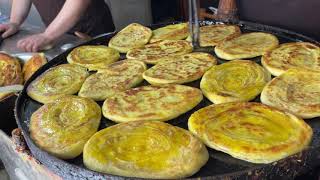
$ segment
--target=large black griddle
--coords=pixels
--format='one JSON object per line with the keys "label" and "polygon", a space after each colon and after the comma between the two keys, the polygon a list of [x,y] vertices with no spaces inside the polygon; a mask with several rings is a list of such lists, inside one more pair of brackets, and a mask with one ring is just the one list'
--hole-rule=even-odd
{"label": "large black griddle", "polygon": [[[313,139],[309,147],[302,152],[282,160],[269,164],[254,164],[233,158],[227,154],[207,148],[209,150],[210,158],[206,165],[197,173],[189,178],[214,179],[291,179],[310,170],[315,167],[320,165],[320,118],[316,118],[305,121],[313,128]],[[66,58],[71,49],[54,58],[48,63],[38,70],[27,82],[23,90],[17,98],[15,109],[15,114],[18,126],[22,129],[24,137],[34,157],[55,173],[65,179],[125,179],[122,177],[95,172],[85,168],[82,162],[82,155],[74,159],[65,161],[57,158],[38,148],[30,138],[29,128],[30,118],[33,112],[43,105],[35,101],[28,97],[26,90],[31,81],[50,68],[60,64],[67,63]],[[244,21],[240,21],[232,24],[239,25],[243,33],[248,32],[259,31],[272,33],[278,37],[281,43],[290,42],[305,41],[320,45],[317,41],[303,35],[290,31],[274,27]],[[190,115],[195,111],[212,103],[205,99],[191,111],[173,120],[168,121],[168,123],[187,129],[187,121]],[[115,33],[110,33],[101,35],[82,45],[105,45]],[[113,125],[114,123],[102,117],[100,129]],[[201,25],[217,24],[221,22],[209,21],[202,21]],[[199,80],[188,84],[189,86],[199,87]],[[150,26],[153,29],[167,24],[159,24]],[[208,52],[214,55],[213,48],[207,48]],[[260,63],[260,57],[251,59]],[[219,58],[219,64],[225,62]],[[253,101],[259,102],[259,97]],[[145,80],[142,85],[148,84]],[[120,56],[123,59],[125,55]]]}

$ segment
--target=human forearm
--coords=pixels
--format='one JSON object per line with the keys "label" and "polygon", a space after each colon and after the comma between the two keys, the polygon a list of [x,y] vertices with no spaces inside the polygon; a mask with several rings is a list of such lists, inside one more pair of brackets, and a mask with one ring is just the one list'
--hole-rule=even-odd
{"label": "human forearm", "polygon": [[31,0],[12,0],[12,5],[10,18],[10,22],[5,24],[0,24],[0,33],[2,37],[2,38],[6,38],[14,34],[18,31],[19,27],[23,22],[27,16],[29,12],[31,5]]}
{"label": "human forearm", "polygon": [[53,21],[47,28],[44,33],[46,35],[54,40],[58,38],[65,33],[71,29],[79,20],[86,10],[91,1],[92,0],[66,0],[65,4],[64,5],[59,13]]}
{"label": "human forearm", "polygon": [[12,0],[12,6],[10,18],[10,22],[13,23],[17,24],[19,26],[23,23],[26,18],[27,17],[31,7],[31,0]]}
{"label": "human forearm", "polygon": [[62,35],[71,29],[79,20],[86,10],[91,1],[92,0],[66,0],[62,8],[59,13],[43,33],[38,34],[30,36],[19,41],[16,45],[22,50],[30,52],[34,52],[45,49],[49,46],[54,45],[56,40]]}

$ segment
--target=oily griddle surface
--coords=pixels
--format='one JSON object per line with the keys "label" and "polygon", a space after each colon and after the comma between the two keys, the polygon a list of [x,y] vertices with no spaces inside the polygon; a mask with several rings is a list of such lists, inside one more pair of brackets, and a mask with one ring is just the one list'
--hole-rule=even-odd
{"label": "oily griddle surface", "polygon": [[[233,178],[237,179],[268,178],[266,179],[276,178],[285,179],[292,178],[316,166],[320,165],[320,118],[305,120],[313,129],[313,139],[309,148],[300,153],[274,163],[268,164],[255,164],[233,158],[227,154],[208,148],[210,156],[209,160],[205,166],[203,166],[199,172],[189,178],[218,179]],[[30,149],[35,158],[55,173],[65,179],[123,179],[124,177],[115,176],[92,171],[85,168],[82,161],[82,155],[74,159],[65,161],[58,159],[37,147],[30,138],[29,129],[30,118],[33,112],[43,105],[31,99],[26,93],[26,88],[30,83],[33,80],[49,68],[60,64],[67,63],[66,57],[71,50],[68,50],[53,59],[34,74],[26,83],[25,87],[16,100],[15,114],[18,126],[22,129],[23,134]],[[243,33],[248,32],[260,31],[272,33],[278,37],[280,43],[302,41],[308,41],[319,45],[319,43],[312,39],[296,33],[281,29],[264,25],[241,21],[233,24],[239,25]],[[206,106],[213,104],[208,99],[204,98],[202,102],[192,110],[184,114],[173,120],[167,121],[167,123],[187,129],[187,122],[190,115],[197,110]],[[109,33],[101,35],[82,45],[107,45],[107,43],[114,33]],[[115,124],[115,123],[103,117],[99,129],[102,129]],[[227,61],[219,59],[215,56],[213,48],[205,48],[204,51],[213,55],[218,59],[218,65]],[[200,79],[191,83],[185,84],[187,85],[199,88]],[[202,25],[218,23],[213,21],[202,21]],[[166,25],[164,24],[149,26],[153,29]],[[260,57],[251,59],[260,64]],[[138,86],[148,85],[149,84],[145,81]],[[260,102],[259,96],[253,101]],[[125,54],[121,54],[121,59],[125,59]],[[104,102],[98,102],[100,106]]]}

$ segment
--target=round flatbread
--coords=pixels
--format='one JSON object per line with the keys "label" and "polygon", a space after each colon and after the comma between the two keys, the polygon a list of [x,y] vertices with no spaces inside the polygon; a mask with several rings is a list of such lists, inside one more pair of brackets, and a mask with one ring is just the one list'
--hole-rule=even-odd
{"label": "round flatbread", "polygon": [[44,53],[36,53],[23,65],[23,69],[22,70],[25,83],[40,67],[42,67],[45,63],[46,65],[47,61],[46,57]]}
{"label": "round flatbread", "polygon": [[261,94],[261,102],[268,105],[290,112],[302,118],[307,119],[316,117],[320,117],[320,72],[302,69],[291,69],[278,77],[274,78],[263,90]]}
{"label": "round flatbread", "polygon": [[150,39],[152,35],[152,30],[144,26],[137,23],[132,23],[123,29],[114,36],[109,42],[108,46],[122,53],[125,53],[134,48],[142,47],[149,42]]}
{"label": "round flatbread", "polygon": [[[200,29],[200,34],[199,38],[200,46],[202,47],[215,46],[225,40],[226,40],[239,36],[241,33],[240,29],[238,26],[234,25],[208,25],[206,26],[201,26]],[[190,35],[187,39],[187,40],[191,42],[191,37]]]}
{"label": "round flatbread", "polygon": [[[0,87],[18,84],[22,84],[23,83],[23,79],[22,75],[21,68],[19,61],[15,58],[7,54],[3,53],[0,52]],[[0,93],[0,100],[2,100],[11,95],[13,93]]]}
{"label": "round flatbread", "polygon": [[101,115],[101,110],[98,104],[97,104],[92,100],[75,96],[65,96],[42,106],[32,114],[30,124],[30,135],[37,146],[55,156],[64,159],[71,159],[77,157],[82,153],[84,145],[95,132],[97,132],[100,123]]}
{"label": "round flatbread", "polygon": [[271,34],[259,32],[254,32],[252,33],[247,33],[231,39],[229,40],[224,41],[216,46],[215,48],[215,52],[217,56],[223,59],[228,60],[251,58],[263,55],[265,53],[277,47],[279,43],[277,37]]}
{"label": "round flatbread", "polygon": [[236,158],[254,163],[270,163],[282,159],[299,152],[308,146],[312,138],[312,130],[307,123],[291,114],[279,110],[259,103],[247,103],[228,103],[208,106],[192,114],[188,122],[189,130],[198,137],[208,146],[216,150],[224,152]]}
{"label": "round flatbread", "polygon": [[205,73],[200,83],[200,87],[204,95],[212,102],[216,104],[224,103],[229,102],[240,102],[253,100],[256,96],[260,94],[266,84],[271,80],[271,76],[269,72],[255,62],[248,60],[235,60],[230,62],[229,62],[213,67]]}
{"label": "round flatbread", "polygon": [[116,74],[131,75],[140,74],[146,70],[147,68],[146,64],[144,62],[136,60],[129,60],[125,59],[125,60],[118,61],[107,66],[98,70],[98,72],[102,72],[112,74]]}
{"label": "round flatbread", "polygon": [[192,46],[189,41],[181,40],[164,40],[155,43],[149,44],[144,47],[135,49],[132,50],[127,53],[127,58],[130,59],[137,59],[149,64],[155,64],[166,58],[170,56],[174,56],[186,54],[192,52]]}
{"label": "round flatbread", "polygon": [[301,68],[313,70],[320,71],[320,48],[316,45],[310,43],[304,42],[295,42],[289,43],[282,44],[277,48],[273,50],[268,52],[262,56],[262,61],[261,59],[262,64],[272,75],[277,76],[281,75],[283,73],[292,68]]}
{"label": "round flatbread", "polygon": [[142,73],[146,70],[146,66],[143,62],[134,60],[123,60],[110,65],[108,68],[99,70],[98,73],[92,75],[87,78],[83,84],[79,92],[78,96],[90,98],[96,101],[103,101],[107,98],[111,97],[120,92],[124,91],[128,89],[136,86],[143,81]]}
{"label": "round flatbread", "polygon": [[180,85],[165,85],[160,87],[154,86],[144,86],[127,90],[127,91],[117,94],[118,95],[107,99],[104,103],[102,109],[104,116],[109,119],[116,122],[124,122],[142,120],[152,120],[165,121],[173,119],[186,112],[190,110],[200,103],[203,98],[202,94],[200,90],[196,88]]}
{"label": "round flatbread", "polygon": [[77,93],[85,80],[89,75],[89,73],[86,68],[77,65],[69,64],[63,64],[51,68],[42,74],[33,81],[30,84],[27,88],[27,94],[33,99],[37,101],[45,104],[50,102],[62,96],[67,95],[71,95]]}
{"label": "round flatbread", "polygon": [[100,68],[102,68],[116,61],[120,58],[120,56],[119,52],[113,49],[106,46],[100,45],[88,45],[84,46],[81,46],[74,49],[69,53],[67,57],[67,61],[71,64],[76,64],[87,68],[91,71],[94,71]]}
{"label": "round flatbread", "polygon": [[178,24],[168,25],[164,27],[163,27],[153,30],[153,35],[151,39],[150,38],[150,43],[153,43],[162,40],[179,40],[186,39],[188,36],[189,32],[188,27],[188,23],[180,23]]}
{"label": "round flatbread", "polygon": [[206,53],[197,52],[179,56],[173,57],[169,57],[163,60],[154,66],[143,73],[143,78],[151,84],[155,85],[166,84],[182,84],[194,81],[202,77],[203,74],[212,66],[217,64],[217,60],[211,55]]}
{"label": "round flatbread", "polygon": [[85,146],[83,156],[83,160],[86,167],[92,170],[99,172],[122,176],[152,179],[178,179],[190,176],[196,173],[208,160],[209,156],[205,146],[189,132],[181,128],[170,125],[162,122],[152,121],[137,121],[133,122],[123,123],[109,127],[98,132],[92,136]]}

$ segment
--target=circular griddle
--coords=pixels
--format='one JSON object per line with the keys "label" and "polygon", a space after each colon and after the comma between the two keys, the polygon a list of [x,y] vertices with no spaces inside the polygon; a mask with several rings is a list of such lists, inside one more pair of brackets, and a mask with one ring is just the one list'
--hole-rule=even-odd
{"label": "circular griddle", "polygon": [[[313,139],[309,147],[304,151],[274,163],[268,164],[255,164],[233,158],[227,154],[208,148],[210,156],[209,160],[206,165],[201,168],[199,172],[188,178],[215,179],[227,179],[231,178],[240,179],[258,179],[265,178],[269,179],[278,178],[285,179],[292,178],[320,165],[320,118],[305,120],[313,129]],[[30,118],[33,112],[37,110],[42,105],[28,97],[26,90],[31,81],[50,68],[60,64],[67,63],[66,58],[72,48],[54,58],[40,69],[27,81],[23,90],[19,95],[16,102],[15,110],[15,114],[18,126],[22,129],[24,137],[34,157],[55,173],[65,179],[122,179],[126,178],[92,171],[84,167],[82,160],[82,155],[72,160],[62,160],[57,158],[38,148],[31,139],[29,131]],[[303,35],[293,32],[274,27],[248,22],[241,21],[232,24],[238,25],[243,33],[259,31],[271,33],[278,37],[280,43],[303,41],[309,42],[320,45],[317,41]],[[195,111],[212,103],[205,98],[197,107],[173,120],[167,121],[167,123],[187,129],[187,122],[190,115]],[[82,45],[107,45],[108,42],[116,33],[109,33],[101,35]],[[115,124],[103,117],[99,130]],[[202,21],[201,25],[218,24],[222,22],[208,21]],[[200,80],[187,84],[194,87],[199,87]],[[168,24],[160,24],[149,26],[153,29],[161,27]],[[213,48],[206,48],[207,52],[215,56]],[[260,64],[260,57],[251,59]],[[218,64],[226,62],[218,58]],[[125,59],[125,54],[121,54],[121,59]],[[145,80],[141,85],[146,85],[148,84]],[[254,101],[260,101],[258,96]],[[98,103],[102,106],[102,101]]]}

